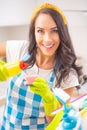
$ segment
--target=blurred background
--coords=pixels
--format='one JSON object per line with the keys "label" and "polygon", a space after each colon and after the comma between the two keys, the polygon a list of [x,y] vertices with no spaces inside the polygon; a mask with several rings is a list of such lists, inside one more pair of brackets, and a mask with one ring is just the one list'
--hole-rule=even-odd
{"label": "blurred background", "polygon": [[[54,4],[60,8],[61,9],[62,9],[67,19],[67,22],[72,40],[78,59],[78,64],[82,65],[84,74],[87,74],[87,36],[87,0],[0,0],[0,43],[1,41],[10,40],[26,40],[28,39],[29,21],[31,15],[34,9],[35,8],[39,5],[44,3],[47,2]],[[3,105],[2,105],[5,99],[4,99],[6,95],[6,90],[8,86],[8,82],[0,82],[0,101],[2,101],[0,105],[0,119],[2,116]]]}

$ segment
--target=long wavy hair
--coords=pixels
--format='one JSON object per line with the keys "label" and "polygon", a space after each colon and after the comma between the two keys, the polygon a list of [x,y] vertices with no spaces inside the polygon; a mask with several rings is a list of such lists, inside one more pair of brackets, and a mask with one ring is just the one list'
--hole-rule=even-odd
{"label": "long wavy hair", "polygon": [[[75,54],[73,46],[71,40],[69,33],[68,28],[66,24],[64,24],[63,20],[60,14],[54,10],[53,9],[45,8],[39,11],[31,22],[29,28],[29,46],[28,50],[30,55],[29,59],[26,61],[28,62],[30,67],[31,67],[35,64],[36,60],[37,46],[37,44],[35,38],[35,22],[39,14],[45,13],[43,14],[48,14],[52,17],[56,24],[58,29],[58,33],[60,38],[60,45],[56,51],[55,58],[54,66],[53,70],[55,74],[57,82],[56,86],[57,85],[60,84],[62,80],[64,80],[65,77],[69,75],[69,73],[71,70],[71,68],[75,69],[78,75],[78,80],[82,73],[82,68],[81,66],[77,66],[76,63],[77,58]],[[60,72],[60,76],[59,74]]]}

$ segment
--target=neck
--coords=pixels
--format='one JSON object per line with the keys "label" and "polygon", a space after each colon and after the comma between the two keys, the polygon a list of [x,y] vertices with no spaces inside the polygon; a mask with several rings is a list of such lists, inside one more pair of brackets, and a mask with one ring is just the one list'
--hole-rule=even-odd
{"label": "neck", "polygon": [[53,69],[54,65],[54,56],[46,56],[40,53],[39,52],[38,50],[36,57],[36,63],[39,68],[46,69],[46,70],[49,69]]}

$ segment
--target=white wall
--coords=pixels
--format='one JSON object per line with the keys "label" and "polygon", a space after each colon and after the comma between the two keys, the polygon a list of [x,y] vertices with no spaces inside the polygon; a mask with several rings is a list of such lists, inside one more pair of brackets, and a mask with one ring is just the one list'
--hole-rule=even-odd
{"label": "white wall", "polygon": [[3,26],[19,25],[24,25],[29,24],[29,19],[34,8],[35,8],[36,4],[36,0],[30,0],[32,1],[28,0],[0,0],[0,25]]}
{"label": "white wall", "polygon": [[22,39],[20,40],[28,39],[28,37],[29,25],[19,25],[21,26],[16,25],[14,26],[6,26],[0,27],[0,41],[13,40],[14,39],[19,40]]}
{"label": "white wall", "polygon": [[46,2],[54,4],[61,8],[63,10],[87,10],[87,0],[37,0],[37,5],[38,5],[42,4]]}

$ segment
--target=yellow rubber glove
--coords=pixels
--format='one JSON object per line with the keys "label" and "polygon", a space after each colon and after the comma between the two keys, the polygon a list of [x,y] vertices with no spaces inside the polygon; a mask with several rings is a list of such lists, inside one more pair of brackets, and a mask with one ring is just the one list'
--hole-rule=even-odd
{"label": "yellow rubber glove", "polygon": [[51,114],[51,112],[61,106],[60,105],[60,104],[50,89],[47,82],[42,78],[36,78],[32,85],[30,87],[30,91],[31,89],[34,93],[38,94],[43,98],[45,111],[46,115],[51,116],[55,116]]}
{"label": "yellow rubber glove", "polygon": [[7,80],[7,79],[9,76],[7,69],[4,65],[5,65],[5,62],[0,60],[0,81],[3,81]]}

